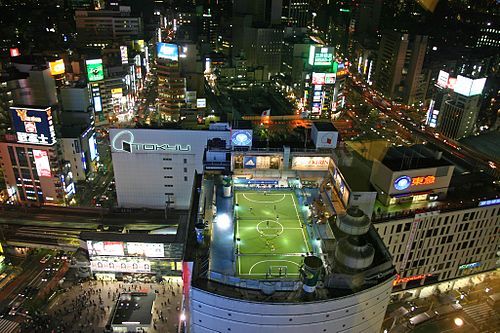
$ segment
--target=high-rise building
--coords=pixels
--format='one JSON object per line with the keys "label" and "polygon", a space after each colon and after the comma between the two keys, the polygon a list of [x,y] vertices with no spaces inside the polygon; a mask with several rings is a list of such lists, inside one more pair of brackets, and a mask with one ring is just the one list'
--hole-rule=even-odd
{"label": "high-rise building", "polygon": [[162,121],[171,122],[179,121],[181,112],[185,104],[186,94],[186,80],[181,74],[179,62],[179,48],[177,44],[157,43],[157,61],[156,59],[158,90],[158,112]]}
{"label": "high-rise building", "polygon": [[448,95],[448,97],[441,105],[437,126],[437,130],[446,137],[453,139],[460,139],[471,135],[475,132],[475,127],[481,104],[481,95],[471,96],[466,96],[453,92]]}
{"label": "high-rise building", "polygon": [[92,46],[107,45],[114,41],[141,39],[143,31],[142,19],[139,17],[131,17],[131,8],[126,6],[121,6],[117,9],[115,8],[110,10],[106,9],[100,10],[75,10],[75,18],[76,28],[78,35],[78,39],[82,42]]}
{"label": "high-rise building", "polygon": [[69,203],[75,192],[70,163],[63,160],[61,156],[60,146],[56,138],[52,107],[38,107],[12,106],[10,110],[13,127],[13,133],[5,136],[5,142],[0,142],[0,158],[9,197],[10,201],[22,204],[39,206],[46,205],[60,205]]}
{"label": "high-rise building", "polygon": [[311,20],[310,5],[309,0],[283,0],[282,18],[283,24],[287,26],[298,27],[306,27]]}
{"label": "high-rise building", "polygon": [[414,35],[395,31],[385,31],[382,35],[374,77],[374,81],[375,85],[383,94],[392,99],[401,101],[407,104],[411,104],[416,102],[415,96],[421,77],[421,71],[427,47],[427,36]]}
{"label": "high-rise building", "polygon": [[476,124],[482,101],[482,92],[486,82],[486,78],[479,78],[475,79],[460,75],[453,77],[448,72],[441,70],[438,75],[435,86],[435,93],[428,108],[426,125],[436,129],[440,134],[452,139],[460,139],[472,135],[476,129]]}

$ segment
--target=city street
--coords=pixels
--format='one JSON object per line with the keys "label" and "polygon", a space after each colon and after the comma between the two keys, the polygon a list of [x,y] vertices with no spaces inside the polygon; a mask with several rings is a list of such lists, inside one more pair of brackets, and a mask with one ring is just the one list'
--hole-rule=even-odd
{"label": "city street", "polygon": [[[459,333],[463,332],[474,333],[496,332],[500,325],[500,313],[494,311],[491,306],[486,303],[488,296],[500,290],[500,273],[491,272],[439,284],[426,288],[427,292],[422,292],[419,298],[410,298],[403,300],[391,302],[388,307],[383,328],[389,333],[405,333],[450,332]],[[461,304],[463,310],[445,315],[435,317],[414,327],[409,324],[409,319],[419,314],[435,310],[446,304]],[[455,318],[460,318],[463,322],[462,326],[456,324]],[[453,285],[454,290],[443,292],[437,291],[446,289]],[[401,308],[407,309],[403,312]]]}

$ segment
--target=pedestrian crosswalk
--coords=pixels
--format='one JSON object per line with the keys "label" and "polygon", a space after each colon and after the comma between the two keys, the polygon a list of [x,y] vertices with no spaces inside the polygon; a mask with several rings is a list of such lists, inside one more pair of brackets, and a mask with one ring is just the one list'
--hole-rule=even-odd
{"label": "pedestrian crosswalk", "polygon": [[5,333],[11,333],[18,332],[19,328],[19,323],[12,321],[4,319],[0,319],[0,332]]}
{"label": "pedestrian crosswalk", "polygon": [[488,304],[484,303],[477,304],[466,306],[464,308],[465,313],[475,322],[478,327],[480,327],[485,324],[492,327],[500,327],[500,318],[495,312]]}

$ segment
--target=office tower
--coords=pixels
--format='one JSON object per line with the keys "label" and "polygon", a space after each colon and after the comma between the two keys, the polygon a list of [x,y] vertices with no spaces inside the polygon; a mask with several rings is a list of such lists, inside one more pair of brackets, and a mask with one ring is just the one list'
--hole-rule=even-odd
{"label": "office tower", "polygon": [[284,26],[301,27],[306,27],[311,20],[310,5],[309,0],[283,0],[282,19]]}
{"label": "office tower", "polygon": [[438,120],[437,129],[440,133],[449,138],[454,139],[460,139],[471,135],[475,132],[475,127],[482,99],[481,100],[481,95],[467,96],[453,92],[449,96],[441,105],[440,112]]}
{"label": "office tower", "polygon": [[379,28],[381,11],[383,0],[362,0],[358,2],[357,6],[353,6],[355,25],[355,30],[354,35],[359,41],[364,42],[365,39],[375,39]]}
{"label": "office tower", "polygon": [[90,46],[95,46],[99,45],[104,46],[116,41],[139,39],[142,35],[143,31],[142,21],[140,17],[131,17],[131,8],[126,6],[121,6],[117,9],[89,10],[75,10],[75,18],[76,28],[78,35],[78,40]]}
{"label": "office tower", "polygon": [[383,94],[392,99],[408,104],[416,102],[415,96],[418,85],[421,79],[421,71],[425,55],[427,44],[427,37],[418,35],[413,36],[408,34],[395,31],[385,31],[382,35],[382,39],[380,44],[374,78],[375,85]]}
{"label": "office tower", "polygon": [[472,135],[476,129],[476,123],[480,109],[482,100],[482,92],[486,82],[486,78],[472,78],[460,75],[453,77],[448,72],[441,70],[438,75],[435,86],[435,93],[430,102],[427,114],[426,125],[436,129],[440,133],[446,137],[452,139],[460,139]]}

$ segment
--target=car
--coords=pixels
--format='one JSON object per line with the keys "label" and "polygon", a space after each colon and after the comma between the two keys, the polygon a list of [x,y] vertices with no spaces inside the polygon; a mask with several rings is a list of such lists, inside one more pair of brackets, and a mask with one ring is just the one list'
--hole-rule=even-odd
{"label": "car", "polygon": [[13,306],[12,305],[10,312],[9,310],[9,314],[10,316],[14,316],[16,315],[18,311],[20,306],[21,306],[21,301],[16,301],[18,302],[15,302]]}
{"label": "car", "polygon": [[52,256],[53,255],[48,254],[44,256],[40,261],[40,263],[44,264],[45,263],[49,261]]}

